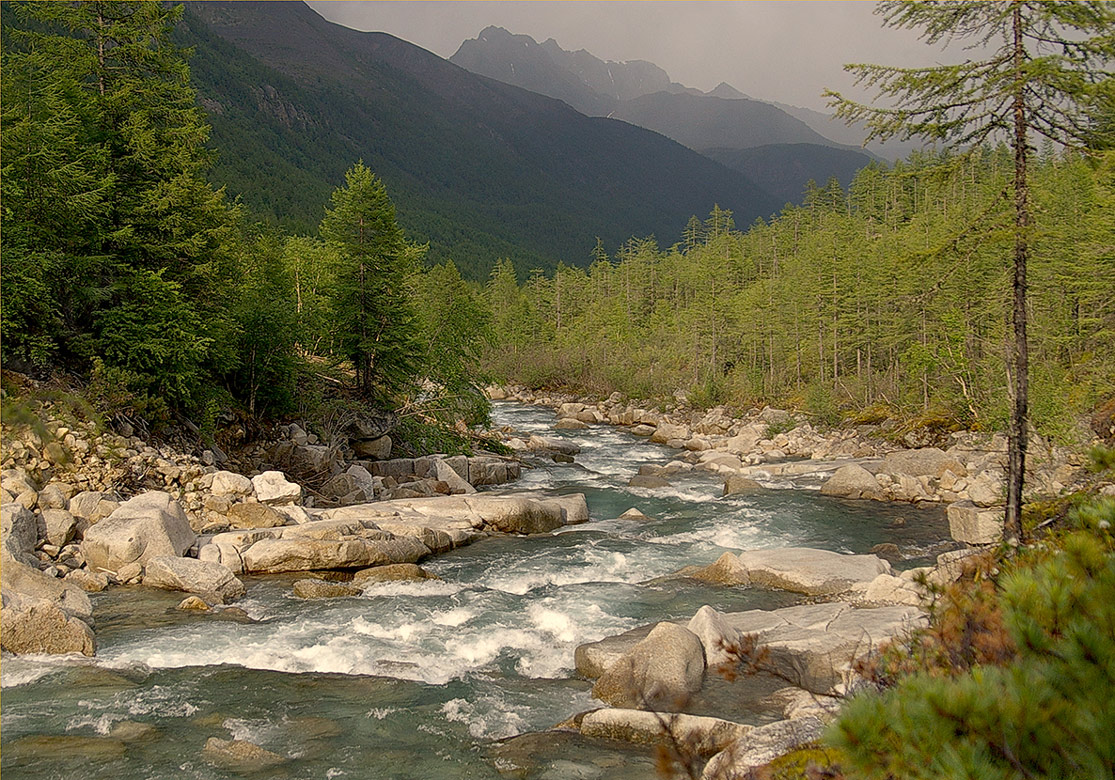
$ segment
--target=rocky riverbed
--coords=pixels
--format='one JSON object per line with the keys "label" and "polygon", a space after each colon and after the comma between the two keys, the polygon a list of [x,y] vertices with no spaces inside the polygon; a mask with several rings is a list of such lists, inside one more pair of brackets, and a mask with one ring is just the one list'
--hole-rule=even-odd
{"label": "rocky riverbed", "polygon": [[[441,699],[438,723],[464,724],[467,740],[512,737],[462,776],[483,776],[492,766],[531,777],[539,764],[520,749],[529,741],[558,763],[564,754],[597,766],[646,767],[617,745],[657,741],[663,723],[640,708],[655,702],[714,766],[737,771],[816,733],[828,715],[823,702],[849,688],[854,657],[920,622],[921,584],[957,577],[965,552],[949,541],[939,504],[949,504],[953,536],[963,536],[953,510],[997,512],[973,486],[989,483],[1001,465],[994,440],[960,438],[947,449],[896,450],[859,432],[821,434],[782,411],[767,409],[736,420],[717,410],[701,415],[634,408],[614,399],[601,403],[523,395],[518,400],[547,403],[558,413],[505,404],[496,415],[523,461],[498,457],[393,459],[375,430],[379,459],[321,444],[293,425],[247,475],[219,468],[212,452],[193,457],[47,417],[47,436],[7,433],[3,457],[3,638],[5,653],[32,653],[26,666],[5,660],[7,738],[15,722],[17,769],[52,765],[30,745],[49,725],[34,718],[36,695],[74,668],[46,663],[40,653],[99,654],[96,669],[142,666],[140,691],[166,685],[171,670],[218,663],[298,675],[319,672],[401,679],[425,686],[415,700]],[[170,752],[208,776],[280,759],[316,776],[335,768],[299,760],[275,730],[211,729],[189,753],[196,729],[155,715],[134,722],[175,735]],[[715,671],[723,645],[758,636],[779,665],[753,698],[726,692]],[[130,720],[102,701],[104,728],[87,737],[81,718],[64,714],[65,734],[95,752],[109,744],[126,777],[137,749],[113,730]],[[544,704],[514,691],[519,680],[559,680]],[[407,714],[399,728],[443,728]],[[142,604],[134,619],[117,616],[123,603]],[[292,478],[293,472],[314,473],[313,489]],[[1064,462],[1041,473],[1069,479]],[[525,736],[562,720],[564,729]],[[491,487],[518,478],[511,493]],[[174,672],[176,690],[190,679]],[[571,731],[587,742],[563,742]]]}

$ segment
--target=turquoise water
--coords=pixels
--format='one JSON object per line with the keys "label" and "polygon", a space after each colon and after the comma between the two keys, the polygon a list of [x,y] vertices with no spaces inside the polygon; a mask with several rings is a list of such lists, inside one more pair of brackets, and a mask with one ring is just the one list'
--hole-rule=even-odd
{"label": "turquoise water", "polygon": [[[592,522],[531,538],[492,538],[423,563],[442,580],[371,585],[361,597],[305,601],[290,595],[294,577],[249,578],[243,606],[250,622],[175,611],[180,595],[140,588],[116,589],[94,597],[99,647],[97,659],[3,658],[0,771],[11,778],[219,778],[240,776],[207,764],[200,753],[208,737],[247,739],[289,759],[265,775],[286,778],[653,778],[651,753],[554,734],[507,740],[546,729],[593,705],[589,684],[573,675],[574,647],[659,619],[687,618],[705,603],[724,611],[795,604],[797,596],[754,588],[720,588],[667,576],[686,565],[710,563],[726,550],[797,545],[863,553],[879,542],[895,542],[908,558],[900,566],[918,565],[947,547],[947,527],[942,512],[820,497],[809,477],[775,483],[758,495],[721,499],[721,480],[701,472],[685,475],[662,490],[629,489],[625,484],[642,463],[666,464],[677,453],[607,426],[574,432],[552,432],[553,414],[546,409],[501,403],[495,409],[496,423],[575,440],[583,449],[575,464],[550,464],[527,470],[514,489],[587,494]],[[641,522],[614,519],[633,506],[653,519]]]}

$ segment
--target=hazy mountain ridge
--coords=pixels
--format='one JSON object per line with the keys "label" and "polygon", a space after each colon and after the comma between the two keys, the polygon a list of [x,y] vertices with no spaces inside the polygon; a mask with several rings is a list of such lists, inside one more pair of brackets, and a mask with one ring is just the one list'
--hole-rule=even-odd
{"label": "hazy mountain ridge", "polygon": [[707,214],[714,204],[734,210],[742,221],[769,215],[782,204],[737,173],[657,134],[622,122],[586,117],[560,101],[470,73],[414,45],[382,33],[364,33],[327,22],[302,3],[205,3],[190,3],[181,42],[194,47],[194,80],[213,127],[213,145],[221,151],[213,176],[252,207],[298,227],[316,226],[329,193],[354,161],[361,158],[383,178],[398,205],[400,221],[415,239],[430,241],[433,258],[452,257],[470,276],[483,277],[496,257],[509,255],[520,269],[588,263],[597,236],[614,247],[633,235],[657,235],[665,244],[677,240],[690,216]]}
{"label": "hazy mountain ridge", "polygon": [[[846,185],[851,178],[850,165],[865,166],[873,157],[857,148],[861,135],[821,113],[753,99],[723,81],[708,94],[671,81],[667,71],[645,60],[620,63],[602,60],[585,51],[567,52],[551,38],[541,45],[528,35],[517,35],[492,25],[464,43],[449,60],[479,74],[554,97],[587,114],[607,116],[658,132],[696,151],[717,150],[711,157],[748,176],[782,203],[798,200],[810,178],[822,184],[833,176]],[[841,130],[838,143],[827,130]]]}

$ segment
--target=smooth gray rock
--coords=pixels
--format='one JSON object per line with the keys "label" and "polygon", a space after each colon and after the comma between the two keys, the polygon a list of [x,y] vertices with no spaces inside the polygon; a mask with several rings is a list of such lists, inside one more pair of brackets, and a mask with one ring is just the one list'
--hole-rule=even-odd
{"label": "smooth gray rock", "polygon": [[953,539],[970,544],[995,544],[1002,540],[1004,517],[1004,512],[1002,508],[987,509],[978,507],[971,501],[959,501],[948,506],[947,511],[950,533]]}
{"label": "smooth gray rock", "polygon": [[384,435],[373,439],[366,439],[356,440],[352,442],[353,450],[358,457],[367,458],[374,460],[386,460],[390,458],[393,445],[391,437],[387,435]]}
{"label": "smooth gray rock", "polygon": [[161,589],[182,591],[199,594],[210,604],[219,603],[224,604],[242,597],[245,592],[245,587],[229,568],[218,563],[171,556],[159,556],[147,561],[143,578],[143,584]]}
{"label": "smooth gray rock", "polygon": [[309,578],[296,581],[293,587],[294,596],[305,599],[349,597],[361,595],[362,590],[358,587],[348,583],[327,581],[321,579]]}
{"label": "smooth gray rock", "polygon": [[712,564],[702,567],[688,567],[678,572],[679,576],[685,576],[715,584],[732,586],[749,585],[751,580],[748,571],[740,562],[738,557],[733,553],[725,552]]}
{"label": "smooth gray rock", "polygon": [[26,607],[36,603],[51,603],[71,616],[87,621],[91,621],[93,612],[91,601],[84,590],[72,582],[52,577],[31,566],[11,559],[3,561],[0,567],[0,586],[5,596],[10,598],[14,605]]}
{"label": "smooth gray rock", "polygon": [[219,471],[214,473],[210,488],[210,492],[214,495],[234,498],[248,496],[253,493],[253,483],[245,476],[228,471]]}
{"label": "smooth gray rock", "polygon": [[747,570],[751,583],[811,595],[835,594],[846,590],[859,583],[868,583],[880,574],[890,572],[891,568],[888,562],[874,555],[849,555],[807,548],[782,548],[778,549],[746,551],[737,555],[740,565]]}
{"label": "smooth gray rock", "polygon": [[941,477],[945,471],[950,471],[957,476],[967,476],[967,471],[959,461],[938,448],[925,448],[892,452],[885,456],[880,467],[881,472],[896,474],[907,474],[913,476],[922,476]]}
{"label": "smooth gray rock", "polygon": [[674,713],[657,713],[633,709],[606,708],[588,713],[583,717],[580,728],[581,734],[587,737],[647,745],[670,743],[670,737],[692,749],[700,756],[707,757],[723,750],[750,732],[753,727],[717,718]]}
{"label": "smooth gray rock", "polygon": [[286,516],[280,513],[274,508],[266,504],[254,502],[245,502],[232,505],[227,514],[231,529],[240,530],[250,529],[273,528],[285,526],[287,522]]}
{"label": "smooth gray rock", "polygon": [[251,482],[255,496],[260,503],[272,505],[286,505],[298,503],[301,498],[302,487],[288,480],[282,472],[271,470],[252,477]]}
{"label": "smooth gray rock", "polygon": [[754,494],[763,490],[762,485],[753,479],[739,475],[734,474],[728,476],[725,481],[723,492],[723,496],[744,495]]}
{"label": "smooth gray rock", "polygon": [[725,621],[723,615],[708,605],[700,608],[686,626],[688,630],[699,638],[704,649],[707,666],[711,668],[732,661],[733,657],[726,651],[725,646],[736,643],[740,638],[740,631]]}
{"label": "smooth gray rock", "polygon": [[420,581],[429,579],[436,580],[440,578],[415,564],[409,563],[399,563],[374,567],[356,572],[353,578],[353,585],[359,587],[374,583],[397,581]]}
{"label": "smooth gray rock", "polygon": [[144,565],[152,558],[165,555],[181,556],[195,544],[197,537],[179,504],[166,492],[150,491],[124,502],[109,516],[86,530],[81,550],[91,570],[105,570],[115,572],[130,564]]}
{"label": "smooth gray rock", "polygon": [[881,495],[880,487],[874,475],[858,464],[848,464],[838,469],[821,487],[821,494],[829,496],[857,499],[874,499]]}
{"label": "smooth gray rock", "polygon": [[665,622],[657,624],[646,637],[604,672],[594,685],[592,692],[594,697],[620,708],[648,708],[667,711],[675,711],[683,707],[692,695],[701,689],[705,668],[704,650],[699,639],[686,629],[673,623]]}
{"label": "smooth gray rock", "polygon": [[[445,460],[437,459],[434,464],[436,480],[444,482],[448,485],[450,494],[468,494],[475,493],[476,489],[470,484],[453,468]],[[465,471],[467,471],[467,462]]]}
{"label": "smooth gray rock", "polygon": [[353,537],[338,541],[294,538],[264,539],[253,544],[241,553],[245,573],[277,573],[297,571],[361,568],[390,563],[413,563],[430,554],[430,549],[415,538],[397,538],[385,540],[375,540]]}
{"label": "smooth gray rock", "polygon": [[811,715],[773,723],[753,729],[710,760],[702,775],[702,780],[750,780],[754,777],[753,770],[799,747],[820,737],[824,729],[824,721]]}

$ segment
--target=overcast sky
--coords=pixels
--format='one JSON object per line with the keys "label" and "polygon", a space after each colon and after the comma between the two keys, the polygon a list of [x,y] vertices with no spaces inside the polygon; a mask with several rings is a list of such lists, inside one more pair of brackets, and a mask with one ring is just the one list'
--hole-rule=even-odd
{"label": "overcast sky", "polygon": [[849,90],[850,80],[842,70],[843,63],[862,62],[909,66],[933,64],[946,59],[939,47],[928,47],[909,31],[882,28],[872,2],[653,2],[642,0],[603,2],[552,2],[545,0],[422,2],[341,2],[326,0],[308,3],[325,18],[359,30],[388,32],[447,58],[468,38],[475,38],[483,28],[492,24],[542,41],[552,37],[566,50],[585,49],[603,60],[649,60],[666,70],[674,81],[707,91],[723,80],[750,96],[823,110],[822,88]]}

